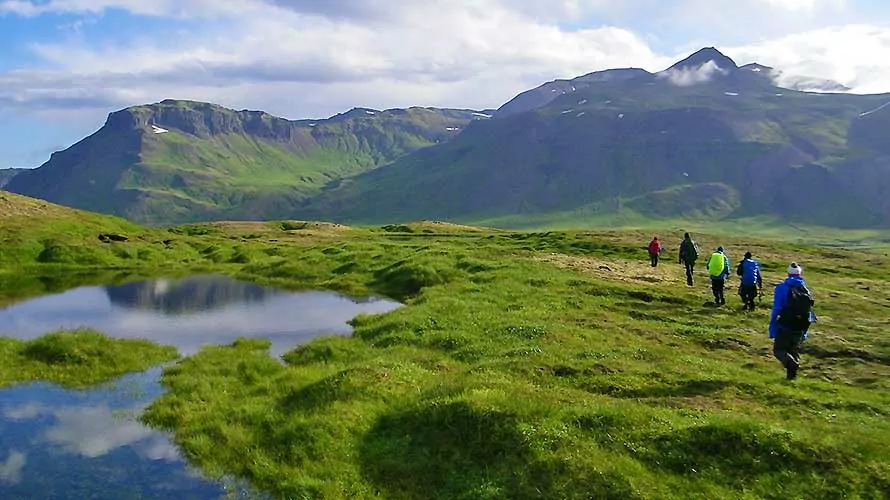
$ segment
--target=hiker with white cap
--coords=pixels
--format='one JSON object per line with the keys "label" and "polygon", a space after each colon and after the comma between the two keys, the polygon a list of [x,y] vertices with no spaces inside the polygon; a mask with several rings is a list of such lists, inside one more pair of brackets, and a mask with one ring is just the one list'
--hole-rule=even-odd
{"label": "hiker with white cap", "polygon": [[711,280],[712,290],[715,300],[715,304],[722,305],[726,304],[724,294],[725,280],[730,276],[730,263],[729,259],[725,254],[724,247],[720,246],[710,257],[707,264],[709,275]]}
{"label": "hiker with white cap", "polygon": [[784,282],[776,286],[774,296],[774,301],[769,328],[769,337],[774,339],[773,353],[786,369],[786,377],[790,380],[796,378],[800,363],[800,345],[806,339],[811,322],[815,321],[815,316],[812,311],[814,301],[811,293],[802,277],[803,268],[797,262],[792,262],[787,271],[788,276]]}

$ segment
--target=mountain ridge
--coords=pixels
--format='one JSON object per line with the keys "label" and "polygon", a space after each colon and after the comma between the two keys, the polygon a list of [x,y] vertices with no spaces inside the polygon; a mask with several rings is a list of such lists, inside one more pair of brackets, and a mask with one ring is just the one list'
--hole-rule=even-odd
{"label": "mountain ridge", "polygon": [[[696,214],[716,219],[768,215],[787,220],[850,227],[886,226],[890,217],[890,151],[880,132],[890,125],[890,94],[808,93],[776,86],[774,69],[754,62],[740,66],[713,47],[700,50],[655,74],[635,67],[591,72],[573,79],[552,81],[518,95],[496,110],[481,111],[416,107],[386,110],[356,107],[323,120],[286,120],[261,111],[233,110],[209,103],[169,100],[115,111],[96,133],[53,157],[39,169],[15,176],[7,189],[75,207],[124,216],[143,223],[187,222],[216,219],[322,219],[340,222],[400,222],[419,219],[476,220],[582,209],[608,215],[630,209],[652,218]],[[796,194],[799,189],[825,202],[814,206]],[[651,198],[657,210],[644,205]]]}
{"label": "mountain ridge", "polygon": [[484,119],[484,113],[466,110],[413,107],[380,111],[359,108],[322,120],[285,120],[262,111],[232,110],[215,104],[167,99],[154,104],[133,106],[110,113],[101,129],[65,150],[55,153],[41,167],[15,176],[5,188],[10,191],[84,209],[123,216],[144,223],[186,222],[224,218],[248,218],[281,216],[329,182],[378,167],[419,148],[450,140],[471,121]]}

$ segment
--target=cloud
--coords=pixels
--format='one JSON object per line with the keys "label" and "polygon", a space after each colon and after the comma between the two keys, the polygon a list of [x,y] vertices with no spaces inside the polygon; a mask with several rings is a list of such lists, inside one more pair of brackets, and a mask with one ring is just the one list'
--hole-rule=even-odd
{"label": "cloud", "polygon": [[[673,47],[652,48],[659,38],[720,36],[769,37],[756,44],[734,43],[733,57],[742,54],[740,62],[757,60],[799,74],[831,78],[863,88],[890,88],[887,58],[874,58],[874,67],[848,65],[847,52],[833,50],[830,58],[811,52],[805,42],[821,35],[810,29],[830,16],[845,20],[851,3],[840,0],[680,0],[672,3],[659,0],[555,0],[549,3],[536,0],[329,0],[0,0],[0,15],[37,16],[50,12],[90,16],[112,10],[131,13],[133,27],[144,17],[189,19],[188,29],[165,32],[163,37],[134,27],[123,35],[85,36],[59,31],[64,38],[29,45],[36,63],[0,74],[0,110],[39,114],[48,120],[89,121],[97,127],[108,110],[171,98],[211,101],[230,107],[259,109],[290,118],[326,117],[355,106],[385,108],[415,105],[486,108],[499,106],[517,94],[554,78],[567,78],[606,68],[634,66],[656,72],[680,58]],[[675,84],[690,84],[713,75],[713,69],[705,68],[672,76]],[[98,21],[78,26],[78,32],[101,34],[106,25],[98,15]],[[705,39],[686,53],[705,45],[722,45]],[[883,54],[890,44],[872,40]],[[845,43],[848,52],[857,48]]]}
{"label": "cloud", "polygon": [[663,72],[659,73],[659,77],[667,79],[672,85],[683,87],[691,86],[708,82],[718,75],[726,74],[727,70],[720,68],[712,59],[696,67],[687,67],[673,68]]}
{"label": "cloud", "polygon": [[[118,448],[129,447],[142,457],[151,460],[178,461],[182,460],[176,448],[164,434],[153,430],[136,421],[131,415],[140,413],[144,409],[141,405],[127,411],[115,410],[103,405],[93,406],[63,406],[55,407],[33,402],[21,406],[8,408],[4,413],[5,417],[13,421],[25,421],[47,416],[53,419],[54,423],[43,430],[39,440],[57,446],[65,452],[91,458],[101,457]],[[4,463],[0,462],[0,483],[6,477],[21,478],[13,474],[20,471],[24,464],[24,456],[19,458],[12,456]]]}
{"label": "cloud", "polygon": [[0,462],[0,484],[9,484],[13,485],[21,482],[22,472],[26,463],[26,455],[13,449],[5,461]]}
{"label": "cloud", "polygon": [[[237,8],[224,1],[209,10],[225,21],[207,28],[159,40],[146,36],[99,46],[76,39],[30,46],[44,69],[20,69],[0,75],[0,105],[28,109],[101,109],[159,100],[170,97],[221,101],[239,107],[257,107],[275,103],[269,111],[293,117],[328,115],[358,105],[380,108],[397,106],[450,104],[454,106],[490,107],[499,105],[517,93],[556,76],[567,77],[619,65],[633,65],[655,69],[667,62],[630,30],[606,26],[582,29],[563,29],[555,21],[572,15],[572,2],[555,2],[549,22],[537,18],[540,2],[520,2],[516,8],[498,0],[410,2],[359,1],[321,2],[279,0],[273,4],[250,0]],[[52,0],[44,3],[4,2],[0,8],[34,15],[43,11],[93,12],[112,7],[125,8],[143,15],[204,16],[202,2],[107,0],[99,1]],[[387,22],[385,29],[376,22]]]}
{"label": "cloud", "polygon": [[726,48],[725,53],[734,58],[745,60],[754,60],[781,70],[779,84],[789,83],[782,78],[801,76],[829,79],[850,87],[854,93],[877,93],[890,91],[890,28],[865,25],[851,25],[839,27],[826,28],[787,36],[750,45]]}
{"label": "cloud", "polygon": [[110,408],[100,407],[70,407],[51,410],[57,422],[45,431],[43,436],[44,440],[60,447],[66,452],[92,458],[103,456],[115,449],[130,446],[143,457],[153,460],[178,461],[180,457],[176,449],[163,434],[154,431],[134,420],[116,416]]}

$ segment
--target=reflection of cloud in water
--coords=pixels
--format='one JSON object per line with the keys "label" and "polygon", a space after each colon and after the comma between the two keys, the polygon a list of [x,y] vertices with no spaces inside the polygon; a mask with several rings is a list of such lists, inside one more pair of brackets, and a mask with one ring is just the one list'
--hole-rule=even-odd
{"label": "reflection of cloud in water", "polygon": [[19,483],[22,477],[22,471],[26,463],[26,454],[13,450],[5,460],[0,462],[0,484],[8,484],[13,485]]}
{"label": "reflection of cloud in water", "polygon": [[[352,330],[346,322],[362,313],[382,313],[396,308],[400,304],[385,300],[355,300],[332,293],[320,292],[286,293],[278,291],[264,295],[259,294],[217,293],[226,296],[250,296],[251,300],[228,302],[214,309],[184,314],[167,314],[162,310],[135,309],[113,305],[102,288],[81,288],[59,295],[44,297],[17,305],[0,312],[0,335],[6,334],[22,338],[33,338],[55,329],[88,326],[118,337],[145,338],[177,346],[185,354],[192,354],[205,344],[227,344],[239,337],[266,337],[274,341],[273,353],[279,354],[314,336],[321,334],[347,334]],[[229,280],[235,290],[240,290],[243,284]]]}
{"label": "reflection of cloud in water", "polygon": [[7,419],[20,421],[33,419],[44,416],[54,417],[55,423],[43,430],[38,440],[59,447],[65,452],[92,458],[99,457],[121,447],[130,446],[139,456],[151,460],[178,461],[180,457],[176,448],[171,444],[166,436],[150,429],[126,415],[141,411],[142,407],[134,408],[128,411],[113,411],[105,405],[95,406],[75,406],[55,408],[37,403],[29,403],[24,405],[7,409],[3,414]]}

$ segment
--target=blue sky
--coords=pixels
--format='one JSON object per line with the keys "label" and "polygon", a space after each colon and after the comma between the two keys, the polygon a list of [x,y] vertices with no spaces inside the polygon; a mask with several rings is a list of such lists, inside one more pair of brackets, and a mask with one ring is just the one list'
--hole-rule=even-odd
{"label": "blue sky", "polygon": [[236,108],[262,109],[287,118],[325,117],[355,106],[381,108],[417,105],[495,108],[519,92],[555,78],[570,77],[605,68],[635,66],[657,71],[702,46],[716,46],[741,63],[757,61],[790,73],[834,79],[860,92],[890,92],[890,2],[867,0],[179,0],[0,0],[0,166],[39,166],[54,151],[68,146],[99,128],[109,112],[128,106],[171,98],[205,100]]}

